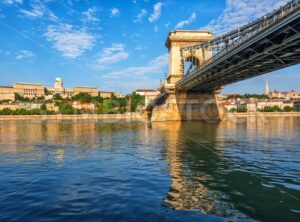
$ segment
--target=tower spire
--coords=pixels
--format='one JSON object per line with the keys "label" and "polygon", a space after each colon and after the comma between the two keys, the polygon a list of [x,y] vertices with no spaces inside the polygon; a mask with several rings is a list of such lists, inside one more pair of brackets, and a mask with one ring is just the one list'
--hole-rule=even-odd
{"label": "tower spire", "polygon": [[268,95],[269,93],[269,86],[268,81],[266,81],[265,90],[265,95]]}

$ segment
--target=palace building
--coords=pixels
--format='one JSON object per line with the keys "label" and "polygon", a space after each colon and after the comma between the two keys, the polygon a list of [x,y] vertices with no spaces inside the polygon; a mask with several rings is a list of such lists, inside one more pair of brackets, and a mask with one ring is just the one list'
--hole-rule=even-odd
{"label": "palace building", "polygon": [[53,88],[47,88],[47,94],[53,95],[57,94],[64,95],[65,93],[65,91],[62,79],[59,77],[58,77],[55,79],[54,86]]}
{"label": "palace building", "polygon": [[98,96],[98,89],[95,87],[91,87],[77,86],[79,87],[75,87],[74,90],[74,95],[76,95],[80,93],[87,93],[93,96]]}
{"label": "palace building", "polygon": [[14,92],[19,94],[23,97],[31,98],[44,96],[45,94],[45,88],[42,84],[32,83],[15,83],[13,86]]}
{"label": "palace building", "polygon": [[0,100],[13,100],[11,101],[15,100],[14,88],[11,86],[0,86]]}
{"label": "palace building", "polygon": [[16,83],[12,86],[0,86],[0,100],[10,100],[14,101],[16,93],[23,97],[28,98],[46,97],[46,99],[52,99],[54,94],[59,94],[62,98],[66,98],[74,96],[80,93],[87,93],[93,96],[103,96],[106,98],[110,98],[118,95],[113,92],[100,92],[97,87],[81,86],[77,86],[73,88],[64,88],[63,80],[58,76],[55,80],[53,87],[48,88],[41,84],[35,83],[22,83],[20,82]]}
{"label": "palace building", "polygon": [[16,93],[22,96],[23,97],[31,98],[44,96],[45,94],[45,88],[43,85],[34,83],[16,83],[12,86],[0,86],[0,100],[15,100],[15,95]]}

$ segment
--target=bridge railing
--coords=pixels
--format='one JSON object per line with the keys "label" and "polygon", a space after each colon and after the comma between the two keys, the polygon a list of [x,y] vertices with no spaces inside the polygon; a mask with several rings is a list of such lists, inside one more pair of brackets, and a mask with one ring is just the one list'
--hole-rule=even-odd
{"label": "bridge railing", "polygon": [[[259,19],[255,20],[255,21],[237,29],[226,34],[215,38],[212,40],[203,43],[197,44],[190,46],[181,48],[181,52],[188,51],[198,50],[202,48],[213,51],[213,56],[209,59],[203,62],[200,67],[201,68],[209,64],[218,58],[222,56],[233,49],[239,46],[260,32],[266,29],[282,19],[295,11],[300,8],[300,0],[294,0],[276,10],[272,12],[267,14]],[[193,72],[189,72],[188,74],[195,73]]]}

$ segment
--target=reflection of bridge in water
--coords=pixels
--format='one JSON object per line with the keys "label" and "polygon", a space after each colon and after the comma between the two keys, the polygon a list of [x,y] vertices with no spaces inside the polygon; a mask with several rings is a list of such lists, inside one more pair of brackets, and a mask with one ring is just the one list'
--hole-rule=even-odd
{"label": "reflection of bridge in water", "polygon": [[[300,130],[296,118],[287,118],[268,118],[267,122],[260,119],[244,119],[239,122],[222,121],[220,124],[171,122],[168,124],[156,122],[151,125],[155,133],[150,136],[150,140],[159,140],[165,145],[161,155],[168,161],[168,168],[170,175],[170,187],[163,201],[164,206],[178,210],[199,211],[203,214],[217,215],[234,220],[246,220],[250,217],[260,220],[272,221],[283,220],[293,221],[293,213],[289,212],[299,202],[286,194],[294,191],[287,187],[280,191],[276,187],[276,176],[281,177],[280,164],[271,170],[270,166],[276,166],[276,163],[272,163],[272,152],[280,152],[277,147],[269,147],[269,140],[280,139],[283,135],[281,125],[286,125],[286,132],[292,141],[296,138],[292,130]],[[274,211],[268,212],[271,204]],[[284,204],[274,204],[281,200]],[[286,174],[293,175],[292,170]],[[243,144],[244,150],[239,146]],[[260,144],[256,148],[255,143]],[[263,148],[259,147],[263,144]]]}
{"label": "reflection of bridge in water", "polygon": [[[219,118],[220,114],[216,101],[216,94],[220,89],[226,85],[293,65],[298,64],[300,60],[300,0],[294,0],[277,10],[272,12],[249,24],[227,34],[214,38],[210,32],[204,31],[174,31],[169,34],[166,44],[169,50],[169,75],[161,87],[161,92],[154,102],[147,106],[149,117],[153,120],[172,120],[201,119],[215,117]],[[186,66],[188,62],[190,66]]]}

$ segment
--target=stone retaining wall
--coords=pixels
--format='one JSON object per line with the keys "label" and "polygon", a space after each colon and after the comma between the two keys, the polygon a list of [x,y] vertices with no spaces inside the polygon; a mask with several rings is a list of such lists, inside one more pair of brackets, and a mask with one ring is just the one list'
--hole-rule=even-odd
{"label": "stone retaining wall", "polygon": [[129,121],[145,121],[146,119],[141,114],[137,113],[127,113],[125,114],[91,114],[71,115],[0,115],[0,120],[52,120],[101,120],[107,120],[116,121],[120,120]]}
{"label": "stone retaining wall", "polygon": [[248,113],[228,113],[227,111],[226,116],[229,117],[251,117],[256,116],[273,117],[290,116],[299,116],[300,118],[300,112],[264,112]]}

